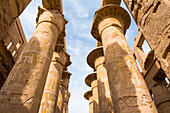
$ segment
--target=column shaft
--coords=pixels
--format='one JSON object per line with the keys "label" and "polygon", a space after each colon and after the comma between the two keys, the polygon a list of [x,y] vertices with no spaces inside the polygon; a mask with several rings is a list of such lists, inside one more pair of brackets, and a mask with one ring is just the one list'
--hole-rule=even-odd
{"label": "column shaft", "polygon": [[92,95],[89,99],[89,113],[94,113],[93,106],[93,97]]}
{"label": "column shaft", "polygon": [[94,80],[91,84],[92,91],[93,99],[93,109],[94,113],[99,113],[99,106],[98,93],[97,80]]}
{"label": "column shaft", "polygon": [[[153,103],[150,95],[144,80],[138,68],[134,58],[135,57],[131,56],[131,52],[126,40],[123,34],[123,30],[119,27],[114,25],[106,26],[101,31],[100,24],[102,24],[111,22],[116,19],[113,18],[107,18],[102,21],[99,25],[99,31],[101,32],[101,36],[103,44],[104,54],[105,56],[106,66],[108,73],[109,83],[111,88],[111,92],[113,96],[112,99],[117,113],[125,113],[140,112],[145,113],[143,112],[150,113],[155,113],[155,107]],[[119,22],[118,19],[117,22]],[[116,24],[119,25],[119,23]]]}
{"label": "column shaft", "polygon": [[64,103],[63,112],[64,113],[68,113],[68,106],[70,95],[70,94],[66,89],[65,94]]}
{"label": "column shaft", "polygon": [[110,89],[108,81],[107,72],[106,68],[103,66],[104,64],[103,65],[104,61],[104,56],[97,58],[95,62],[95,64],[97,75],[98,88],[99,102],[99,109],[100,113],[114,113],[113,105],[112,102],[111,98]]}
{"label": "column shaft", "polygon": [[68,113],[68,103],[64,102],[63,113]]}
{"label": "column shaft", "polygon": [[155,103],[159,111],[159,113],[169,113],[170,109],[170,91],[168,91],[168,90],[165,86],[161,85],[158,85],[154,86],[151,90],[154,96]]}
{"label": "column shaft", "polygon": [[33,113],[37,113],[38,111],[41,100],[41,95],[42,95],[45,83],[52,56],[55,46],[55,42],[56,42],[59,35],[64,28],[66,21],[56,10],[51,10],[49,11],[45,9],[41,8],[39,8],[39,15],[37,27],[30,40],[24,49],[13,68],[6,81],[0,92],[0,105],[1,113]]}
{"label": "column shaft", "polygon": [[[40,107],[39,112],[40,113],[54,113],[55,111],[56,105],[57,105],[56,103],[58,98],[58,94],[60,86],[61,79],[62,75],[63,67],[60,63],[56,61],[52,61],[50,65],[49,71],[47,77],[45,86],[42,98]],[[54,58],[52,59],[55,59],[55,56],[53,55]]]}
{"label": "column shaft", "polygon": [[65,87],[61,85],[60,86],[60,90],[59,91],[57,104],[56,109],[56,113],[63,113],[64,100],[65,94]]}

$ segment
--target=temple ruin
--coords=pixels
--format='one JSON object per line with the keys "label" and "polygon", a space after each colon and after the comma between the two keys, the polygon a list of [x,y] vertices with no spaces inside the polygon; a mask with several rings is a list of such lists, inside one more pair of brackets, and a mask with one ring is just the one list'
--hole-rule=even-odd
{"label": "temple ruin", "polygon": [[[94,15],[91,31],[89,31],[96,41],[96,47],[87,55],[87,64],[94,70],[85,77],[85,84],[92,89],[86,92],[83,97],[89,101],[89,113],[170,113],[170,85],[168,81],[170,80],[170,0],[165,0],[101,0],[101,5]],[[38,12],[36,22],[36,28],[29,41],[27,42],[19,17],[32,0],[1,0],[0,5],[0,113],[68,113],[69,111],[68,107],[71,94],[69,90],[69,81],[71,76],[75,76],[68,71],[69,66],[71,65],[70,56],[67,52],[65,38],[66,35],[65,30],[66,25],[68,22],[64,17],[62,0],[42,0],[43,7],[38,7]],[[130,16],[126,10],[120,6],[120,2],[124,2],[132,16],[138,27],[138,33],[134,40],[133,50],[131,50],[126,40],[125,34],[131,23],[131,19]],[[148,54],[144,53],[142,46],[145,40],[151,49]],[[140,73],[138,66],[140,66],[142,71]],[[139,64],[137,66],[136,60]]]}

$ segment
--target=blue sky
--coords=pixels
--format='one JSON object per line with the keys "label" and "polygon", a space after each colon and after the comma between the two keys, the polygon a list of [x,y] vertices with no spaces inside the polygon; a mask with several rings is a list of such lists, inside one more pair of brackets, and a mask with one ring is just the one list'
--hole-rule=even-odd
{"label": "blue sky", "polygon": [[[63,0],[63,6],[65,18],[70,22],[66,25],[66,45],[67,51],[71,56],[72,65],[69,68],[69,70],[72,74],[70,81],[69,91],[71,92],[71,96],[69,104],[69,113],[88,113],[89,109],[89,105],[87,100],[84,99],[84,93],[89,90],[90,90],[90,87],[86,86],[84,80],[87,75],[92,72],[92,68],[89,67],[86,62],[86,58],[89,52],[96,47],[96,40],[91,36],[90,32],[94,15],[95,11],[99,8],[101,3],[100,0]],[[36,23],[36,19],[38,11],[38,6],[42,6],[41,1],[42,0],[32,0],[32,1],[20,17],[21,21],[27,40],[27,42],[30,38],[35,29]],[[138,29],[132,18],[131,25],[126,34],[126,38],[131,49],[132,49],[134,41],[134,37],[137,35]],[[121,3],[121,6],[125,7],[125,5]]]}

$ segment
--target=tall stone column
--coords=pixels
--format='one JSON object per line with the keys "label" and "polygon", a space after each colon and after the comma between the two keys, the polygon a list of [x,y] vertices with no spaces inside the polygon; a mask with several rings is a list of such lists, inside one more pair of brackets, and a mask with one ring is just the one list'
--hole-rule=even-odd
{"label": "tall stone column", "polygon": [[107,70],[108,74],[109,83],[112,97],[112,101],[115,107],[116,112],[121,113],[130,113],[137,112],[156,113],[154,103],[153,103],[145,82],[138,68],[134,58],[131,54],[131,51],[129,47],[125,38],[124,34],[129,26],[130,24],[130,18],[128,14],[124,9],[117,5],[116,4],[120,4],[119,3],[118,1],[114,6],[114,4],[107,5],[100,8],[95,14],[91,33],[97,40],[102,41],[105,59],[105,66]]}
{"label": "tall stone column", "polygon": [[56,105],[57,109],[56,107],[56,113],[63,113],[64,101],[65,95],[65,91],[68,90],[69,78],[70,80],[71,73],[67,72],[68,71],[63,71],[62,77],[61,81],[60,88],[58,96],[57,107]]}
{"label": "tall stone column", "polygon": [[63,109],[63,113],[68,113],[69,112],[68,107],[69,100],[70,96],[70,92],[66,91],[65,92],[64,105]]}
{"label": "tall stone column", "polygon": [[114,113],[114,110],[111,98],[110,89],[108,81],[107,72],[106,68],[104,66],[105,58],[104,60],[103,47],[101,46],[99,47],[98,47],[92,50],[87,57],[87,62],[89,65],[91,67],[96,70],[97,74],[98,91],[99,99],[99,112],[102,113]]}
{"label": "tall stone column", "polygon": [[93,101],[92,90],[89,90],[91,91],[87,91],[84,95],[84,98],[87,100],[89,100],[89,113],[94,113],[93,110]]}
{"label": "tall stone column", "polygon": [[87,76],[85,79],[86,86],[87,84],[90,88],[91,86],[93,98],[93,112],[95,113],[99,113],[99,103],[98,92],[97,79],[97,75],[96,72],[92,73],[88,75]]}
{"label": "tall stone column", "polygon": [[168,90],[169,89],[164,86],[165,85],[160,85],[158,84],[154,86],[151,90],[151,92],[152,92],[154,96],[154,100],[157,107],[159,111],[159,113],[169,113],[170,109],[170,91]]}
{"label": "tall stone column", "polygon": [[39,112],[40,113],[54,113],[56,109],[55,110],[58,98],[58,93],[60,88],[60,84],[63,70],[64,66],[65,68],[67,64],[71,64],[67,62],[71,61],[69,60],[69,56],[66,52],[62,51],[58,51],[60,52],[55,52],[53,53],[53,57],[51,63],[47,77],[42,98],[40,107]]}
{"label": "tall stone column", "polygon": [[1,113],[33,113],[37,113],[40,105],[41,99],[41,95],[42,95],[45,82],[50,64],[55,46],[55,42],[56,42],[59,35],[64,29],[67,22],[62,15],[55,10],[48,10],[39,7],[39,11],[37,27],[30,40],[24,49],[13,68],[8,77],[0,92],[0,105]]}

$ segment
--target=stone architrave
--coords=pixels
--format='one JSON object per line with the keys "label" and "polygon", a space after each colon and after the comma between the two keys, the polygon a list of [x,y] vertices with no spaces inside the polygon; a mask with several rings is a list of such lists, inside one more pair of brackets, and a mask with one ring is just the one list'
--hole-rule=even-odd
{"label": "stone architrave", "polygon": [[92,90],[89,90],[91,91],[87,91],[84,95],[84,98],[87,100],[89,100],[89,113],[94,113],[93,110],[93,101]]}
{"label": "stone architrave", "polygon": [[42,0],[43,6],[44,8],[49,9],[54,9],[58,10],[62,15],[63,13],[63,9],[62,0]]}
{"label": "stone architrave", "polygon": [[67,22],[61,14],[56,10],[48,10],[39,7],[39,11],[38,20],[37,26],[30,40],[24,49],[13,68],[8,77],[0,92],[0,105],[1,113],[37,113],[39,108],[44,87],[48,71],[54,50],[56,41],[61,32],[65,29],[65,25]]}
{"label": "stone architrave", "polygon": [[46,82],[44,89],[43,95],[41,101],[40,110],[39,108],[39,113],[53,113],[55,112],[58,98],[58,94],[60,87],[60,85],[63,69],[65,67],[69,64],[71,63],[68,63],[70,60],[69,56],[70,57],[67,53],[63,51],[58,51],[60,52],[55,52],[53,53],[53,57],[51,63],[47,77]]}
{"label": "stone architrave", "polygon": [[66,91],[65,92],[64,105],[63,109],[63,113],[68,113],[69,112],[68,107],[69,100],[70,96],[70,92]]}
{"label": "stone architrave", "polygon": [[105,60],[103,52],[103,47],[101,46],[99,47],[98,47],[94,49],[88,54],[87,58],[87,62],[89,65],[91,67],[96,70],[97,76],[98,89],[99,101],[99,112],[102,113],[114,113],[114,109],[111,98],[110,89],[108,80],[107,71],[105,67],[104,68],[104,64]]}
{"label": "stone architrave", "polygon": [[91,87],[93,98],[93,113],[99,113],[99,102],[98,93],[97,78],[97,73],[95,72],[93,73],[92,73],[86,76],[88,77],[85,78],[85,82],[87,86]]}
{"label": "stone architrave", "polygon": [[98,10],[96,11],[94,19],[91,33],[97,40],[102,41],[105,59],[105,66],[107,70],[108,74],[109,83],[112,97],[112,101],[114,105],[116,112],[121,113],[146,112],[147,113],[157,113],[154,103],[153,103],[145,82],[138,68],[134,58],[131,54],[131,51],[126,40],[124,35],[126,31],[130,24],[130,17],[126,11],[126,10],[117,5],[111,4],[102,7]]}
{"label": "stone architrave", "polygon": [[62,77],[61,81],[60,88],[58,96],[58,99],[56,107],[56,112],[54,113],[63,113],[64,102],[65,94],[65,93],[68,89],[69,80],[71,75],[72,74],[66,71],[63,71]]}

